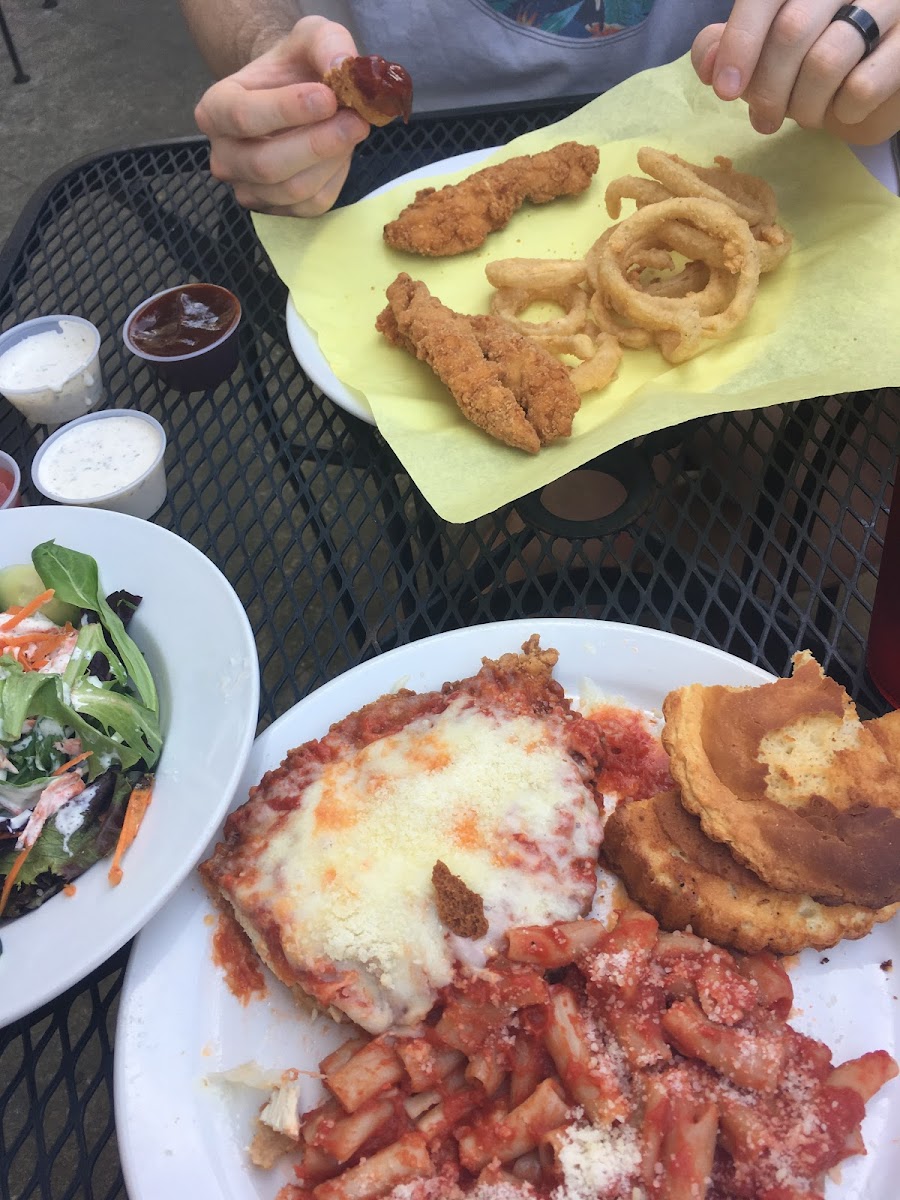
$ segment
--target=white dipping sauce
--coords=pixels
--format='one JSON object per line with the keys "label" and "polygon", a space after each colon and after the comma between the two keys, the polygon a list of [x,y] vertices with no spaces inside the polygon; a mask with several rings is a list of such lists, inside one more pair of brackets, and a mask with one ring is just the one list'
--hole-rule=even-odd
{"label": "white dipping sauce", "polygon": [[124,415],[113,419],[92,420],[65,429],[43,455],[39,467],[40,482],[50,492],[70,500],[94,499],[120,491],[135,482],[152,467],[162,448],[160,435],[152,425],[136,416]]}
{"label": "white dipping sauce", "polygon": [[40,388],[60,389],[72,375],[81,370],[93,357],[95,345],[89,330],[79,323],[62,319],[59,323],[59,331],[49,330],[26,337],[4,352],[0,358],[0,392],[7,390],[12,392],[27,391]]}

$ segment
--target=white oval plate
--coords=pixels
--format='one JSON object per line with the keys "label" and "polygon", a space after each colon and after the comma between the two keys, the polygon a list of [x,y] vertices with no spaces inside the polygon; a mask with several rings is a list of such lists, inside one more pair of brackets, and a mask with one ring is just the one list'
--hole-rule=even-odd
{"label": "white oval plate", "polygon": [[[212,906],[195,874],[140,936],[130,960],[121,1001],[116,1040],[115,1099],[117,1133],[130,1200],[188,1200],[196,1196],[216,1196],[226,1200],[272,1200],[281,1184],[293,1178],[287,1165],[266,1173],[251,1166],[245,1152],[262,1093],[208,1079],[209,1075],[255,1059],[265,1069],[315,1069],[320,1058],[347,1036],[326,1018],[312,1019],[299,1013],[285,989],[269,978],[267,999],[242,1006],[229,991],[211,960]],[[257,738],[234,801],[241,804],[248,790],[293,747],[324,733],[332,722],[398,686],[428,690],[477,670],[482,656],[517,650],[532,632],[561,653],[556,676],[570,694],[578,693],[587,679],[604,694],[643,709],[658,709],[667,691],[688,683],[750,685],[770,680],[768,673],[717,650],[685,639],[639,627],[585,620],[535,620],[477,626],[415,642],[358,666],[303,700]],[[792,973],[799,1012],[795,1024],[830,1044],[837,1062],[879,1047],[896,1054],[900,1035],[896,976],[881,971],[878,963],[891,958],[900,966],[900,927],[895,919],[860,942],[843,944],[823,956],[806,952]],[[842,1165],[840,1184],[828,1184],[828,1200],[895,1200],[900,1148],[894,1135],[900,1116],[900,1088],[895,1080],[871,1103],[863,1129],[870,1155]],[[308,1079],[304,1103],[315,1103],[319,1085]]]}
{"label": "white oval plate", "polygon": [[0,927],[0,1028],[63,993],[126,943],[165,902],[197,862],[224,815],[251,748],[258,718],[259,674],[255,640],[244,609],[225,577],[203,554],[180,537],[149,522],[109,511],[67,506],[48,506],[0,511],[0,566],[30,562],[32,548],[48,539],[96,558],[105,595],[121,587],[143,597],[129,630],[146,657],[159,692],[164,741],[151,804],[135,842],[123,860],[124,878],[117,888],[109,887],[106,862],[99,863],[76,881],[74,896],[56,895],[38,909]]}
{"label": "white oval plate", "polygon": [[[369,424],[375,424],[371,409],[364,395],[342,383],[334,374],[320,347],[316,335],[298,312],[289,294],[286,309],[286,326],[289,343],[300,365],[313,383],[339,407]],[[372,192],[370,196],[378,196],[404,183],[465,168],[472,166],[494,151],[493,147],[457,155],[414,170],[396,178]]]}

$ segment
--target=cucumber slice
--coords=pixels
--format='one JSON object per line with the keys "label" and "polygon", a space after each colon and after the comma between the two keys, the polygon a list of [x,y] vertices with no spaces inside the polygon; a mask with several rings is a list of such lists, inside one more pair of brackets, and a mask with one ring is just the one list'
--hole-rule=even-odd
{"label": "cucumber slice", "polygon": [[[13,607],[20,607],[47,589],[37,572],[31,564],[20,564],[0,568],[0,611],[5,611]],[[43,605],[39,611],[50,620],[62,626],[67,621],[77,624],[81,611],[77,606],[67,604],[54,598]]]}

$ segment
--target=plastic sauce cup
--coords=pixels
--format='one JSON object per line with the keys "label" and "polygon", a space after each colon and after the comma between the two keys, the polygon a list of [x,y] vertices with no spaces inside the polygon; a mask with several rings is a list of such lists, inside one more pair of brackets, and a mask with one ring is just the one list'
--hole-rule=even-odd
{"label": "plastic sauce cup", "polygon": [[32,482],[43,495],[57,503],[107,509],[146,519],[152,517],[166,500],[167,488],[164,461],[166,439],[163,427],[152,417],[140,411],[122,409],[101,411],[73,421],[50,436],[37,451],[32,468]]}
{"label": "plastic sauce cup", "polygon": [[15,326],[0,335],[0,393],[29,420],[36,424],[57,425],[79,417],[93,410],[100,402],[103,390],[99,355],[101,338],[98,329],[90,322],[80,317],[58,314],[35,318]]}
{"label": "plastic sauce cup", "polygon": [[13,458],[4,452],[0,450],[0,510],[21,506],[21,479],[19,467]]}
{"label": "plastic sauce cup", "polygon": [[176,390],[187,392],[213,388],[229,377],[237,365],[239,353],[238,331],[241,317],[241,305],[236,296],[226,288],[210,283],[191,283],[177,286],[158,293],[138,305],[127,318],[123,330],[123,340],[130,351],[153,366],[160,378]]}

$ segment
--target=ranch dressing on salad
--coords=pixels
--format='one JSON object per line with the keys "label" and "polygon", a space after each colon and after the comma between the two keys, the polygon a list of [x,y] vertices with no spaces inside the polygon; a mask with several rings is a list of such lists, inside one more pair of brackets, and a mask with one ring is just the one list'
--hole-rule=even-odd
{"label": "ranch dressing on salad", "polygon": [[52,493],[70,500],[95,499],[118,492],[136,482],[154,465],[162,448],[160,435],[152,425],[136,416],[123,415],[112,420],[92,421],[66,429],[43,455],[39,466],[40,482]]}
{"label": "ranch dressing on salad", "polygon": [[57,831],[63,836],[63,852],[70,853],[69,839],[83,824],[86,812],[93,797],[91,791],[86,791],[75,797],[63,806],[55,815],[54,820]]}
{"label": "ranch dressing on salad", "polygon": [[41,388],[59,389],[93,358],[94,344],[88,330],[78,322],[60,319],[59,330],[49,330],[24,338],[0,356],[0,391],[10,390],[16,392]]}

